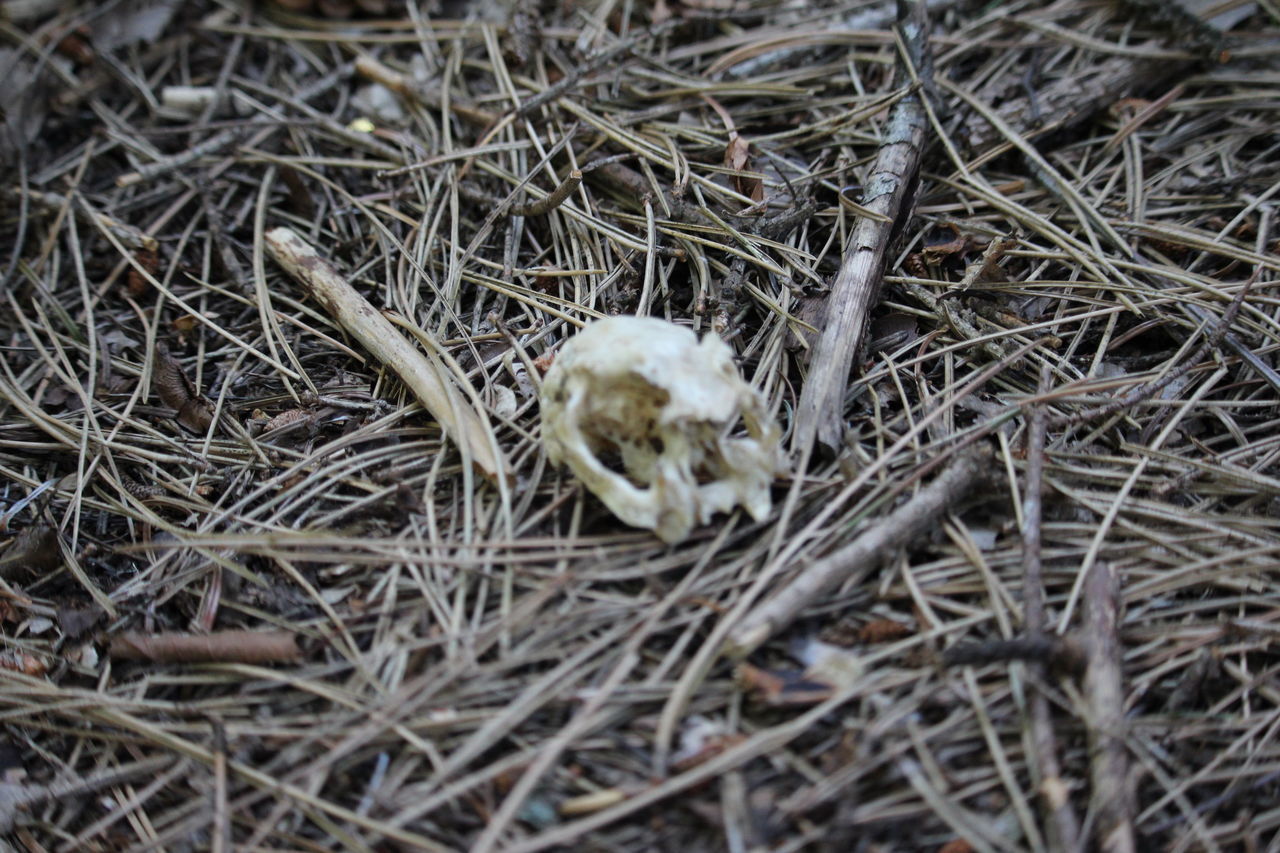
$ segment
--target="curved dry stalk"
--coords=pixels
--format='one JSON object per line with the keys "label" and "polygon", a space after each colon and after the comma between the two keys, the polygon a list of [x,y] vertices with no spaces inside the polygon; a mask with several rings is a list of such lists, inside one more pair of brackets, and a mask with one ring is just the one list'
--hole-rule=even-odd
{"label": "curved dry stalk", "polygon": [[460,447],[466,460],[472,461],[492,482],[509,478],[508,466],[492,439],[492,431],[480,416],[464,401],[448,376],[431,357],[412,347],[378,311],[352,288],[333,266],[289,228],[279,227],[267,232],[264,239],[272,257],[308,290],[335,319],[379,360],[399,376]]}

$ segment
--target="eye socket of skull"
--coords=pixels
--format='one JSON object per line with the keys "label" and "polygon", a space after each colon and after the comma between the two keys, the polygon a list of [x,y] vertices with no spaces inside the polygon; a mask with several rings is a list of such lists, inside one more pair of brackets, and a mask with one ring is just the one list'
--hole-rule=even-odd
{"label": "eye socket of skull", "polygon": [[[741,379],[728,346],[712,335],[699,342],[691,330],[654,318],[617,317],[595,322],[565,344],[545,378],[542,391],[543,437],[550,460],[567,464],[611,511],[627,524],[655,530],[668,543],[684,539],[696,523],[707,523],[712,515],[741,505],[757,520],[768,514],[771,505],[769,488],[778,459],[778,429],[768,420],[761,396]],[[611,469],[600,457],[614,450],[621,457],[622,472]]]}

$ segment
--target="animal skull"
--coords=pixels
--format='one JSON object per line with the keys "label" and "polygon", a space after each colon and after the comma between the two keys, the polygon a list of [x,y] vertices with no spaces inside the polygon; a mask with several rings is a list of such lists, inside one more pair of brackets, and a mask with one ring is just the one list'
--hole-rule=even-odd
{"label": "animal skull", "polygon": [[[715,335],[707,334],[700,344],[692,330],[655,318],[617,316],[592,323],[563,346],[545,377],[541,392],[542,436],[551,462],[566,464],[615,515],[630,525],[651,529],[668,544],[684,539],[696,523],[707,523],[714,513],[742,505],[757,521],[766,517],[771,507],[770,486],[778,459],[779,430],[769,420],[761,396],[740,377],[729,347]],[[616,454],[626,475],[611,469],[600,455]]]}

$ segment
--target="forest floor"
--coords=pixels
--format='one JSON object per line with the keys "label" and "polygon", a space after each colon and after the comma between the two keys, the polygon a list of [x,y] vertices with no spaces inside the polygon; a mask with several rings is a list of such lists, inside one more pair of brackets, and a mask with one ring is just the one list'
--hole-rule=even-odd
{"label": "forest floor", "polygon": [[[1280,301],[1280,135],[1280,10],[1275,1],[1217,3],[1085,0],[905,4],[755,0],[524,0],[468,3],[5,0],[0,10],[0,704],[0,848],[29,851],[750,850],[1280,850]],[[624,524],[545,448],[539,387],[566,339],[603,316],[645,314],[724,340],[777,430],[777,459],[754,503],[665,536]],[[355,301],[349,309],[315,290],[326,276]],[[711,446],[744,439],[728,422]]]}

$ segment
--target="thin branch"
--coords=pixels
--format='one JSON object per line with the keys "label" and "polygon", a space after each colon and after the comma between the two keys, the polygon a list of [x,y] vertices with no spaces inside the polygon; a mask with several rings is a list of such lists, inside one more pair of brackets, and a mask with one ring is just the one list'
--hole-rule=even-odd
{"label": "thin branch", "polygon": [[731,657],[744,657],[791,622],[808,605],[838,585],[865,577],[884,560],[933,528],[942,514],[949,511],[989,476],[992,460],[991,449],[983,443],[957,457],[941,474],[914,496],[845,546],[812,564],[765,602],[746,615],[725,641],[724,652]]}
{"label": "thin branch", "polygon": [[[1047,413],[1042,406],[1031,411],[1028,433],[1023,503],[1022,554],[1024,629],[1030,638],[1044,638],[1046,624],[1041,550],[1042,538],[1042,495]],[[1031,738],[1039,771],[1038,791],[1045,809],[1052,818],[1053,833],[1051,837],[1057,850],[1074,851],[1079,848],[1080,828],[1077,816],[1071,804],[1058,757],[1049,700],[1040,689],[1030,699]],[[1039,389],[1042,394],[1048,392],[1051,373],[1046,365],[1041,371]],[[1042,681],[1047,675],[1047,666],[1037,663],[1031,671]]]}
{"label": "thin branch", "polygon": [[[859,218],[850,235],[825,309],[826,319],[813,353],[797,408],[792,450],[797,456],[816,441],[832,448],[840,448],[843,438],[843,404],[850,371],[862,343],[871,309],[877,301],[882,282],[887,254],[894,232],[911,213],[909,196],[918,174],[928,120],[920,88],[901,98],[892,109],[879,151],[866,183],[862,206],[886,219]],[[903,3],[901,23],[905,43],[927,57],[928,22],[923,2]],[[927,61],[918,69],[923,87],[929,85],[931,68]]]}
{"label": "thin branch", "polygon": [[1133,853],[1136,849],[1133,822],[1134,797],[1128,776],[1128,763],[1126,751],[1122,659],[1122,649],[1119,638],[1120,592],[1118,576],[1108,564],[1100,562],[1094,566],[1086,583],[1086,599],[1084,640],[1088,662],[1084,680],[1084,693],[1089,707],[1088,720],[1091,762],[1091,808],[1098,847],[1104,853]]}

